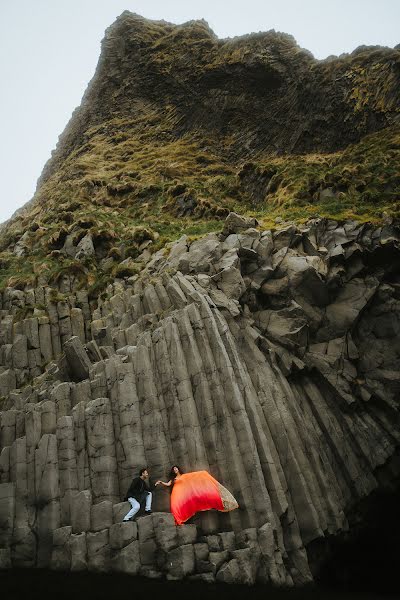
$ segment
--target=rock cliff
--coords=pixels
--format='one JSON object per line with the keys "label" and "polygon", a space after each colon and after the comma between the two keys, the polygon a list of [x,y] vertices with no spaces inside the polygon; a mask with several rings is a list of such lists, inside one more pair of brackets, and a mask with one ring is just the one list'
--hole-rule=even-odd
{"label": "rock cliff", "polygon": [[[306,548],[313,541],[347,530],[347,512],[379,486],[391,485],[399,475],[395,456],[400,437],[398,411],[399,228],[319,220],[302,227],[290,226],[277,231],[257,229],[255,221],[230,214],[221,233],[190,242],[185,236],[150,257],[142,273],[110,286],[95,310],[91,311],[85,290],[75,290],[70,277],[65,277],[60,288],[63,299],[52,296],[50,287],[25,292],[8,288],[2,296],[0,387],[3,400],[0,431],[1,457],[1,564],[72,569],[112,570],[173,578],[189,577],[232,582],[270,581],[282,585],[301,584],[313,579]],[[120,522],[128,507],[122,500],[133,473],[148,463],[153,478],[163,477],[175,461],[186,469],[208,469],[235,494],[241,508],[231,513],[199,515],[195,523],[176,528],[168,511],[168,493],[156,489],[153,515],[139,518],[137,524]],[[19,309],[39,304],[31,317],[14,321]]]}
{"label": "rock cliff", "polygon": [[311,53],[299,47],[292,36],[273,31],[224,40],[217,38],[205,21],[193,21],[177,26],[164,22],[150,21],[127,11],[120,16],[106,32],[96,73],[62,137],[56,152],[42,174],[41,182],[45,181],[72,151],[82,145],[91,127],[101,125],[113,118],[146,118],[150,127],[160,121],[165,128],[164,135],[179,137],[190,134],[210,144],[216,151],[228,153],[231,159],[248,158],[266,151],[291,152],[332,152],[360,139],[364,136],[399,121],[399,50],[380,47],[360,47],[351,55],[319,61],[314,59]]}
{"label": "rock cliff", "polygon": [[[376,490],[390,490],[399,485],[400,230],[395,219],[398,210],[400,137],[398,127],[399,49],[361,48],[349,55],[317,61],[288,35],[272,32],[219,41],[202,20],[177,26],[124,13],[106,32],[96,73],[41,176],[35,197],[0,230],[0,568],[35,566],[74,571],[121,572],[159,578],[298,586],[314,580],[320,565],[312,549],[349,530],[349,515]],[[190,524],[176,527],[169,511],[168,491],[155,489],[152,514],[128,523],[120,522],[129,507],[123,500],[132,476],[148,464],[153,481],[164,477],[174,462],[189,470],[207,469],[238,498],[240,509],[226,514],[211,512],[197,515]]]}

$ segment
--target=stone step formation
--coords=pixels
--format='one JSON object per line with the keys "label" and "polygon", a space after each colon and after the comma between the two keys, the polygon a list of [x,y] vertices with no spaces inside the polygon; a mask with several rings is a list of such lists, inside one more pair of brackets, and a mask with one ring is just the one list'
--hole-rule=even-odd
{"label": "stone step formation", "polygon": [[[398,401],[400,285],[398,280],[400,228],[316,219],[303,226],[287,225],[278,230],[260,230],[256,221],[230,213],[221,232],[193,241],[185,236],[151,256],[141,274],[115,281],[93,308],[84,289],[77,290],[70,276],[60,279],[57,288],[7,289],[1,295],[0,350],[0,567],[37,567],[70,570],[116,571],[147,576],[242,583],[271,582],[277,585],[303,585],[317,574],[306,550],[311,543],[348,530],[348,513],[375,490],[389,487],[399,475],[397,456],[400,438]],[[185,471],[206,469],[233,493],[241,508],[230,513],[207,512],[196,515],[193,523],[177,527],[169,510],[169,493],[155,487],[152,514],[122,524],[130,505],[123,501],[131,479],[146,464],[153,480],[165,478],[172,464],[180,464]],[[24,310],[34,306],[33,317],[24,318]]]}

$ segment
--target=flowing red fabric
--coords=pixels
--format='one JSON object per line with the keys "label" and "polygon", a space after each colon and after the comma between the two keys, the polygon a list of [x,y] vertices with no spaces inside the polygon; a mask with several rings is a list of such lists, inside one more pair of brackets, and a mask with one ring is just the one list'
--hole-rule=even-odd
{"label": "flowing red fabric", "polygon": [[183,474],[176,479],[171,494],[171,510],[177,524],[182,524],[197,512],[211,509],[224,510],[222,501],[218,486],[218,482],[206,471],[198,471]]}

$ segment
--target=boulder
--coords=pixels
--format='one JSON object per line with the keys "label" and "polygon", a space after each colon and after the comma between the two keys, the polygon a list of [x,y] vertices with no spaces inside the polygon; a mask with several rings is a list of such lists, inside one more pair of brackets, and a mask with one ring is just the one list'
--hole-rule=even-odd
{"label": "boulder", "polygon": [[81,381],[89,377],[89,370],[92,364],[86,351],[80,339],[76,336],[72,336],[64,345],[65,354],[67,361],[69,374],[74,381]]}
{"label": "boulder", "polygon": [[224,226],[222,231],[223,235],[235,234],[243,231],[247,229],[256,227],[259,225],[258,221],[254,218],[249,218],[245,217],[233,212],[230,212],[227,217],[224,223]]}
{"label": "boulder", "polygon": [[89,233],[84,236],[76,246],[76,250],[75,259],[80,260],[87,257],[91,257],[95,255],[95,250],[92,238]]}

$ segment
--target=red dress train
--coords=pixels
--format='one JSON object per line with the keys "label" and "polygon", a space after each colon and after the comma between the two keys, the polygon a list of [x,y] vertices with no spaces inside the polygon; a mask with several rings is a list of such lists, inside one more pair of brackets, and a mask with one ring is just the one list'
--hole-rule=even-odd
{"label": "red dress train", "polygon": [[197,471],[195,472],[185,473],[176,478],[173,487],[171,495],[171,510],[177,524],[182,524],[197,512],[214,509],[225,512],[238,508],[238,504],[232,494],[206,471]]}

